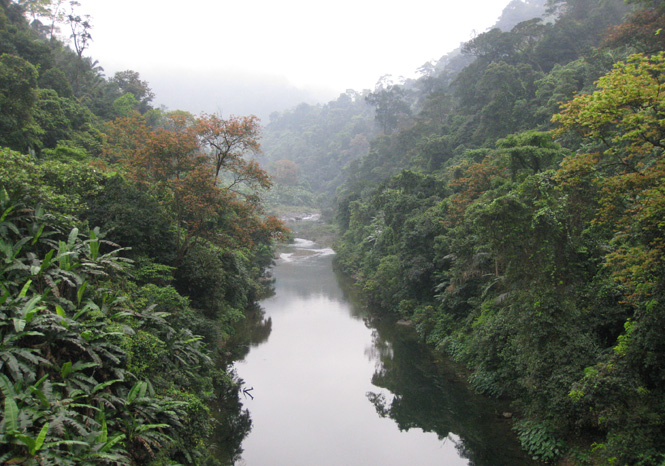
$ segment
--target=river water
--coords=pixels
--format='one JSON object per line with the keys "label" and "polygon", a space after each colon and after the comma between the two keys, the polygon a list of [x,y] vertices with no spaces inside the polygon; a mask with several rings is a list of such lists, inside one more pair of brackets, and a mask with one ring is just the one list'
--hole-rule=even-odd
{"label": "river water", "polygon": [[348,297],[332,269],[333,250],[299,239],[283,250],[274,271],[276,294],[260,303],[263,309],[262,337],[254,339],[247,355],[235,364],[236,373],[245,383],[244,407],[249,411],[252,427],[242,444],[243,453],[236,465],[259,466],[359,466],[426,465],[524,466],[533,464],[520,451],[499,406],[471,392],[455,370],[436,360],[419,341],[413,329],[371,317]]}

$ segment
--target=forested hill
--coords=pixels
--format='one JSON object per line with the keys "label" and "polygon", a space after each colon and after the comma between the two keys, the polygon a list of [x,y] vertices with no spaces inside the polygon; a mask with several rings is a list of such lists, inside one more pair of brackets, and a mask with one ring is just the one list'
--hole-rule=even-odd
{"label": "forested hill", "polygon": [[[368,153],[370,142],[385,129],[394,126],[402,119],[418,112],[427,96],[436,90],[447,89],[460,71],[474,59],[458,49],[443,56],[436,62],[424,64],[420,71],[422,77],[395,84],[391,76],[385,76],[378,80],[375,90],[348,90],[333,101],[318,105],[302,104],[290,110],[272,114],[263,132],[262,149],[259,159],[274,177],[277,186],[272,195],[276,203],[311,206],[329,206],[337,189],[344,181],[350,164]],[[548,17],[545,0],[513,0],[504,10],[493,27],[507,31],[520,22],[538,17]]]}
{"label": "forested hill", "polygon": [[413,322],[425,341],[469,367],[471,384],[480,392],[513,400],[516,430],[525,449],[540,460],[574,464],[662,465],[665,458],[665,207],[665,51],[665,1],[549,0],[547,21],[535,19],[519,23],[509,31],[491,29],[462,46],[468,65],[441,85],[431,86],[410,102],[408,87],[385,87],[389,97],[406,105],[376,105],[376,119],[381,129],[366,156],[351,164],[345,184],[337,191],[337,219],[342,235],[337,244],[338,265],[354,279],[370,304]]}
{"label": "forested hill", "polygon": [[[137,72],[129,70],[107,78],[99,64],[85,54],[94,31],[76,2],[68,2],[66,13],[60,0],[0,0],[0,401],[0,463],[22,465],[102,465],[231,464],[240,451],[240,444],[251,423],[238,402],[238,384],[225,366],[226,346],[234,324],[265,289],[264,271],[273,261],[272,240],[286,232],[280,222],[264,214],[260,196],[272,184],[267,174],[245,156],[257,150],[259,126],[256,117],[195,116],[181,111],[166,112],[152,108],[153,93]],[[70,47],[57,38],[59,27],[72,32]]]}

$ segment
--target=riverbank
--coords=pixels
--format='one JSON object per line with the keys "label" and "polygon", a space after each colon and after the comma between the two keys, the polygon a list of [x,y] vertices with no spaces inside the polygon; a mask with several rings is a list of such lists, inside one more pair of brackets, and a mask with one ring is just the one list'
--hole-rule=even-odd
{"label": "riverbank", "polygon": [[504,407],[474,393],[458,369],[430,351],[411,327],[396,324],[395,320],[372,313],[354,298],[355,294],[332,269],[332,250],[322,245],[300,239],[280,249],[275,270],[275,295],[261,302],[262,312],[251,326],[258,331],[257,336],[248,335],[241,358],[234,366],[252,395],[240,399],[251,415],[252,429],[242,447],[244,451],[239,464],[273,464],[422,465],[531,466],[535,464],[521,452],[507,421],[502,416]]}

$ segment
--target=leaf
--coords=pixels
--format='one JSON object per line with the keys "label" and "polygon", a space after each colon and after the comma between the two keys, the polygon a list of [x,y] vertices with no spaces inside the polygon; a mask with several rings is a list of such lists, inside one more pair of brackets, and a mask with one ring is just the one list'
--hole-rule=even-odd
{"label": "leaf", "polygon": [[92,391],[93,394],[100,390],[102,390],[113,384],[117,382],[121,382],[123,380],[121,379],[115,379],[113,380],[107,381],[99,384],[94,387]]}
{"label": "leaf", "polygon": [[128,394],[127,399],[127,404],[131,404],[137,397],[142,388],[143,388],[143,392],[145,393],[145,382],[140,381],[134,384],[134,385]]}
{"label": "leaf", "polygon": [[[10,296],[10,294],[9,290],[6,290],[6,288],[4,293],[0,298],[0,305],[4,304]],[[4,290],[4,287],[3,288]]]}
{"label": "leaf", "polygon": [[137,426],[136,431],[137,432],[144,432],[149,430],[153,430],[163,428],[168,428],[172,427],[168,424],[160,423],[162,424],[144,424]]}
{"label": "leaf", "polygon": [[18,296],[19,299],[25,297],[29,288],[32,283],[32,280],[28,280],[24,285]]}
{"label": "leaf", "polygon": [[48,378],[48,374],[44,376],[32,386],[29,387],[32,393],[39,398],[41,404],[45,407],[50,407],[50,403],[42,390],[39,389],[39,386]]}
{"label": "leaf", "polygon": [[63,379],[66,378],[71,373],[72,369],[72,363],[73,362],[69,361],[63,364],[61,370],[61,375]]}
{"label": "leaf", "polygon": [[82,299],[83,296],[87,287],[87,281],[84,281],[77,291],[77,300],[78,306],[80,306]]}
{"label": "leaf", "polygon": [[19,440],[25,445],[26,445],[31,455],[34,455],[35,447],[35,440],[31,437],[27,435],[23,434],[17,434],[16,437]]}
{"label": "leaf", "polygon": [[27,322],[23,319],[17,318],[12,318],[13,321],[15,332],[18,333],[22,332],[24,330],[26,323]]}
{"label": "leaf", "polygon": [[76,241],[78,237],[79,232],[78,228],[73,228],[70,233],[68,238],[67,245],[69,248],[71,250],[75,244]]}
{"label": "leaf", "polygon": [[35,313],[46,308],[42,307],[37,307],[37,305],[41,300],[43,296],[36,295],[27,302],[22,309],[21,313],[26,322],[30,323]]}
{"label": "leaf", "polygon": [[0,374],[0,388],[4,396],[8,398],[14,396],[14,393],[13,386],[9,379],[6,375],[2,374]]}
{"label": "leaf", "polygon": [[107,424],[105,418],[101,420],[101,430],[100,434],[97,439],[100,443],[107,443],[108,439],[108,429]]}
{"label": "leaf", "polygon": [[44,230],[45,226],[45,224],[42,224],[37,232],[34,236],[33,241],[32,239],[31,245],[33,245],[38,241],[42,234]]}
{"label": "leaf", "polygon": [[20,464],[24,462],[29,458],[25,457],[15,457],[3,464],[8,465],[15,465]]}
{"label": "leaf", "polygon": [[59,440],[61,441],[49,442],[44,445],[46,448],[50,448],[62,445],[69,446],[85,446],[85,447],[89,446],[86,442],[74,440]]}
{"label": "leaf", "polygon": [[18,429],[18,416],[19,410],[17,405],[13,398],[7,397],[5,399],[5,410],[4,414],[5,420],[5,428],[8,433],[15,433]]}
{"label": "leaf", "polygon": [[108,452],[114,445],[123,440],[126,438],[126,435],[121,433],[117,433],[102,447],[100,451],[103,452]]}
{"label": "leaf", "polygon": [[52,249],[45,255],[45,256],[43,260],[42,261],[40,268],[39,273],[42,273],[51,265],[53,256],[56,250]]}
{"label": "leaf", "polygon": [[42,428],[35,442],[35,446],[34,451],[31,452],[33,455],[38,451],[40,450],[44,443],[47,434],[49,429],[49,424],[47,421]]}

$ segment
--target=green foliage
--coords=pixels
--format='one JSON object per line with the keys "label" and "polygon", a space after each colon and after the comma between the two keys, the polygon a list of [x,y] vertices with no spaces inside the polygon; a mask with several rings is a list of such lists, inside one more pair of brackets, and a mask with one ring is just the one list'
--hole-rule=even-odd
{"label": "green foliage", "polygon": [[[213,363],[233,326],[258,293],[258,280],[272,259],[271,240],[283,227],[275,219],[263,219],[258,196],[218,195],[214,213],[201,204],[205,194],[200,188],[213,184],[204,169],[171,191],[154,181],[145,185],[122,175],[129,167],[109,167],[99,157],[111,127],[102,121],[140,111],[154,126],[137,135],[133,149],[153,143],[154,156],[160,159],[169,148],[166,133],[176,136],[175,145],[184,141],[175,121],[150,108],[154,93],[135,71],[124,71],[107,81],[96,61],[82,55],[92,37],[86,16],[58,14],[58,2],[24,0],[0,3],[0,300],[0,461],[4,464],[114,465],[153,464],[219,464],[208,452],[214,424],[210,403],[223,397],[236,406],[217,416],[225,428],[229,464],[239,455],[239,443],[251,427],[247,413],[239,410],[237,382]],[[74,51],[53,36],[57,21],[73,27]],[[246,164],[236,175],[269,185],[266,175],[256,165]],[[179,253],[186,257],[186,268],[206,284],[192,299],[184,294],[198,286],[177,265]],[[117,143],[112,163],[134,156],[128,144]],[[27,24],[22,7],[52,24]],[[204,232],[211,232],[224,248],[203,241]],[[186,210],[170,201],[170,194],[187,203]],[[124,255],[137,259],[135,268]]]}
{"label": "green foliage", "polygon": [[374,140],[367,156],[351,165],[347,182],[339,191],[337,219],[342,236],[336,245],[338,266],[353,277],[370,302],[413,321],[425,340],[470,367],[470,383],[483,394],[509,397],[524,420],[518,421],[517,432],[526,450],[541,461],[553,461],[564,453],[588,460],[590,464],[655,465],[663,462],[665,414],[661,400],[665,392],[663,287],[663,167],[663,51],[626,57],[631,30],[643,46],[659,44],[659,40],[645,40],[660,14],[650,10],[628,20],[619,49],[600,48],[605,27],[620,23],[625,7],[616,1],[573,0],[551,3],[552,8],[563,5],[555,22],[528,21],[507,32],[492,30],[479,36],[462,48],[474,58],[449,86],[420,97],[419,113],[397,131]]}
{"label": "green foliage", "polygon": [[[0,193],[0,276],[3,293],[0,303],[0,384],[4,409],[0,454],[6,461],[21,461],[30,464],[46,461],[62,464],[138,464],[150,461],[157,456],[189,458],[190,464],[199,464],[204,440],[210,432],[209,414],[203,403],[212,393],[215,371],[201,341],[188,328],[189,301],[170,287],[161,288],[151,284],[139,289],[132,301],[114,283],[119,283],[128,262],[119,256],[120,250],[101,238],[96,230],[84,235],[76,228],[63,235],[60,222],[40,209],[33,210],[14,203],[3,189]],[[159,282],[170,269],[153,265],[142,276]],[[181,314],[172,320],[168,313]]]}
{"label": "green foliage", "polygon": [[37,100],[37,70],[28,62],[20,57],[4,53],[0,57],[0,145],[9,147],[16,150],[25,151],[34,147],[36,139],[40,132],[33,119],[33,108]]}
{"label": "green foliage", "polygon": [[564,444],[559,440],[543,425],[528,420],[522,421],[514,428],[518,432],[518,437],[524,449],[535,459],[540,461],[549,462],[554,460],[561,456],[564,450]]}
{"label": "green foliage", "polygon": [[139,102],[134,95],[130,93],[127,93],[117,99],[113,103],[113,107],[118,116],[123,117],[129,116],[132,112],[137,111],[139,106]]}
{"label": "green foliage", "polygon": [[[319,195],[324,194],[325,199],[331,198],[344,179],[343,170],[351,162],[366,154],[369,148],[369,142],[377,131],[372,120],[372,108],[364,101],[364,94],[348,91],[326,105],[313,105],[302,104],[291,110],[272,115],[264,131],[262,142],[263,153],[259,159],[268,169],[274,178],[278,188],[270,195],[279,197],[284,203],[294,205],[309,205]],[[286,179],[280,178],[286,161],[291,163],[292,176]]]}

